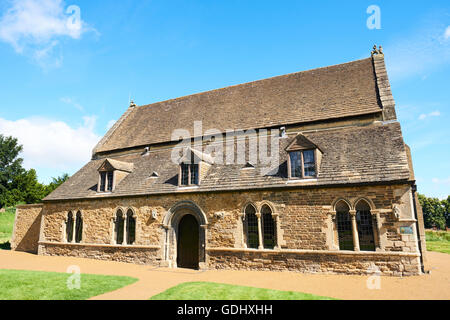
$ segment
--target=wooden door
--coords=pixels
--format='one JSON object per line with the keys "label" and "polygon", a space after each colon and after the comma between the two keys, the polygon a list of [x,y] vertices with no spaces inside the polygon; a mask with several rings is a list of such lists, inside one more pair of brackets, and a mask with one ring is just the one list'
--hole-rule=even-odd
{"label": "wooden door", "polygon": [[187,268],[198,269],[199,265],[199,225],[195,217],[188,214],[183,217],[179,223],[178,232],[177,257],[177,266],[181,268]]}

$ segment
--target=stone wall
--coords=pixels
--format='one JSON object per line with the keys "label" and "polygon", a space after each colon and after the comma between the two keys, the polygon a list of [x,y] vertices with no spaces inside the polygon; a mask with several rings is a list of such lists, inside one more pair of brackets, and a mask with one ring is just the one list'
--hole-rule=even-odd
{"label": "stone wall", "polygon": [[103,260],[107,260],[139,264],[160,266],[161,258],[160,248],[157,246],[153,247],[137,246],[90,245],[68,244],[58,244],[46,242],[41,242],[39,246],[39,255],[56,256],[66,256],[84,258]]}
{"label": "stone wall", "polygon": [[38,253],[38,245],[40,230],[43,205],[39,204],[36,205],[23,205],[17,206],[16,210],[15,221],[13,230],[13,234],[11,242],[11,249],[14,250],[34,253]]}
{"label": "stone wall", "polygon": [[[286,270],[298,269],[337,272],[341,270],[360,270],[347,273],[363,272],[370,261],[387,268],[384,273],[397,275],[413,273],[408,254],[417,255],[418,247],[414,216],[411,205],[412,201],[410,185],[400,185],[351,187],[311,188],[281,190],[170,194],[170,195],[92,199],[58,202],[45,202],[43,212],[40,254],[47,255],[69,255],[81,257],[160,265],[164,259],[166,231],[163,220],[177,203],[187,200],[191,201],[203,211],[207,220],[206,233],[206,253],[207,267],[246,268],[251,265],[257,269],[277,269],[281,263]],[[334,203],[340,199],[345,199],[353,209],[359,199],[369,202],[376,217],[376,232],[377,254],[339,253],[336,228],[331,219]],[[277,216],[277,236],[278,250],[284,251],[297,250],[318,251],[311,256],[297,253],[268,254],[269,259],[259,257],[266,256],[265,250],[256,253],[214,252],[210,250],[225,248],[230,249],[245,249],[242,216],[244,208],[247,203],[253,203],[259,211],[263,204],[269,204]],[[115,245],[113,219],[119,207],[125,213],[130,207],[136,214],[136,240],[134,246],[119,247]],[[65,220],[69,211],[75,214],[80,211],[83,217],[83,234],[81,244],[67,244],[65,240]],[[28,215],[21,214],[25,219],[19,222],[24,226],[30,224],[31,216],[38,218],[40,207],[30,207]],[[401,226],[412,226],[414,234],[400,234]],[[31,248],[35,251],[37,247],[36,225],[33,232],[35,241]],[[399,208],[400,216],[396,219],[393,208],[394,203]],[[257,259],[268,260],[273,259],[270,265],[260,264]],[[20,234],[21,228],[17,230],[17,239],[23,238]],[[387,258],[384,254],[392,252],[392,258]],[[156,219],[152,217],[152,212],[157,212]],[[332,255],[324,252],[335,251]],[[16,250],[22,249],[16,246]]]}
{"label": "stone wall", "polygon": [[352,274],[358,275],[375,274],[391,276],[405,276],[416,275],[420,273],[420,262],[417,254],[401,253],[369,253],[335,252],[325,251],[317,252],[311,251],[275,251],[271,252],[267,251],[263,252],[255,250],[239,250],[216,249],[208,251],[208,266],[212,269],[260,270],[275,271],[291,271],[309,273]]}

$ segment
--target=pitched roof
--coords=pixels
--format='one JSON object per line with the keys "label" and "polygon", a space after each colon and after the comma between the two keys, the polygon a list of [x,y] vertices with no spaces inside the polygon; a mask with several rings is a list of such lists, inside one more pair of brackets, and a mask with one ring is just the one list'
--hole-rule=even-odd
{"label": "pitched roof", "polygon": [[243,130],[277,126],[380,112],[382,106],[379,98],[373,58],[368,58],[343,64],[285,75],[201,93],[139,107],[130,107],[94,149],[94,153],[104,152],[171,141],[171,135],[175,129],[188,129],[191,133],[195,121],[202,121],[203,131],[217,129],[224,133],[226,129]]}
{"label": "pitched roof", "polygon": [[318,147],[302,134],[298,134],[288,146],[285,151],[291,151],[307,149],[314,149]]}
{"label": "pitched roof", "polygon": [[106,158],[108,159],[104,160],[100,167],[99,166],[98,171],[103,171],[116,170],[128,172],[132,172],[133,170],[133,163],[129,163],[112,159],[110,158]]}
{"label": "pitched roof", "polygon": [[[292,142],[296,135],[290,135],[286,138],[280,138],[279,156],[280,160],[276,172],[261,174],[262,165],[258,163],[254,164],[255,170],[243,170],[243,164],[229,165],[214,164],[209,170],[198,188],[183,189],[177,187],[179,166],[171,161],[171,149],[161,149],[152,151],[145,155],[137,154],[123,156],[116,158],[120,161],[134,163],[134,170],[119,183],[111,194],[100,194],[96,193],[98,180],[98,168],[104,159],[91,161],[44,200],[55,200],[123,196],[228,190],[236,190],[279,187],[336,185],[352,183],[407,181],[410,177],[407,155],[399,122],[393,122],[388,124],[376,123],[368,126],[343,128],[313,132],[303,132],[304,136],[320,148],[323,154],[317,180],[296,182],[288,181],[287,176],[287,160],[288,154],[284,149]],[[152,172],[158,172],[159,177],[152,177]]]}

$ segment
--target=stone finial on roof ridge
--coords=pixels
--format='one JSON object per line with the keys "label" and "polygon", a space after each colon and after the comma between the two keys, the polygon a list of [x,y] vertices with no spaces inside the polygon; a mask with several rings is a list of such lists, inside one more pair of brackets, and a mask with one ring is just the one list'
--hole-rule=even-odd
{"label": "stone finial on roof ridge", "polygon": [[384,55],[383,50],[381,44],[378,49],[376,43],[373,47],[372,51],[371,52],[372,58],[375,55]]}
{"label": "stone finial on roof ridge", "polygon": [[376,80],[376,84],[379,97],[379,103],[381,104],[383,119],[385,121],[397,120],[395,108],[395,102],[392,94],[385,63],[383,50],[380,45],[378,50],[375,45],[372,54],[374,68]]}

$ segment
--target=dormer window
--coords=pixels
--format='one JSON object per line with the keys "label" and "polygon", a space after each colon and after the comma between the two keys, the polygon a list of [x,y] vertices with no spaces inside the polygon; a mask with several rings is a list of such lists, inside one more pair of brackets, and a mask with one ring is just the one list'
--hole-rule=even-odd
{"label": "dormer window", "polygon": [[181,166],[181,176],[180,185],[184,186],[193,185],[198,185],[199,183],[199,169],[198,171],[199,165],[197,164],[188,164],[182,163]]}
{"label": "dormer window", "polygon": [[114,173],[113,171],[109,171],[108,173],[107,171],[107,182],[108,180],[107,187],[107,191],[111,191],[113,190],[114,180]]}
{"label": "dormer window", "polygon": [[187,147],[183,150],[183,154],[178,162],[180,166],[178,185],[183,187],[190,186],[194,186],[199,185],[201,181],[206,175],[209,169],[214,162],[214,159],[209,155],[189,147]]}
{"label": "dormer window", "polygon": [[190,183],[191,185],[195,185],[199,184],[199,165],[197,164],[191,164],[190,167]]}
{"label": "dormer window", "polygon": [[106,187],[106,182],[107,172],[100,172],[100,185],[99,190],[100,192],[104,192]]}
{"label": "dormer window", "polygon": [[114,180],[114,172],[112,171],[104,171],[100,172],[100,186],[99,190],[100,192],[104,192],[109,191],[109,192],[113,190]]}
{"label": "dormer window", "polygon": [[316,176],[316,171],[315,150],[305,150],[303,151],[293,151],[289,153],[290,157],[290,163],[291,171],[290,176],[293,178],[310,178]]}
{"label": "dormer window", "polygon": [[298,134],[289,145],[286,149],[289,155],[288,160],[288,177],[294,179],[301,179],[316,178],[320,164],[322,153],[318,147],[302,134]]}
{"label": "dormer window", "polygon": [[111,159],[106,159],[102,164],[98,170],[99,174],[98,192],[112,192],[118,184],[123,179],[130,173],[133,171],[133,163],[127,163]]}

